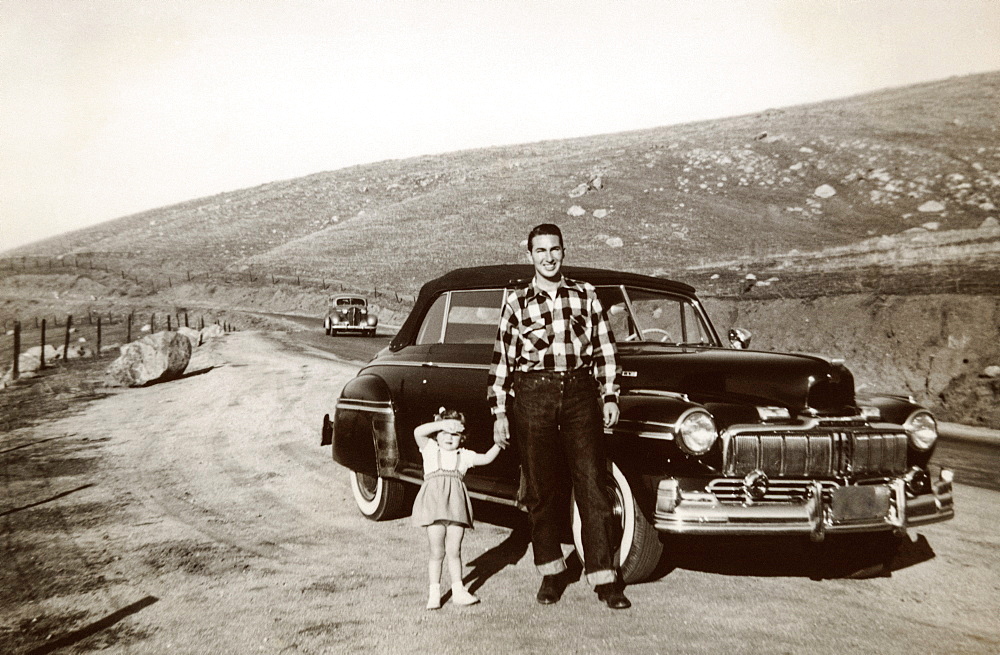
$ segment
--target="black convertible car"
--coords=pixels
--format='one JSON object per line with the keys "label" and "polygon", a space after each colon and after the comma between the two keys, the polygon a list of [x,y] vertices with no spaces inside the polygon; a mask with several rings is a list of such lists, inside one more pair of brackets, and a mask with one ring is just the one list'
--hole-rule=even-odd
{"label": "black convertible car", "polygon": [[[907,397],[891,395],[863,397],[856,395],[852,373],[839,361],[817,356],[747,350],[750,334],[734,329],[724,345],[691,286],[665,279],[608,270],[564,267],[566,275],[595,285],[619,347],[621,420],[607,435],[613,484],[608,490],[621,524],[619,563],[627,583],[651,575],[663,550],[658,532],[706,535],[807,535],[819,542],[827,533],[868,532],[902,537],[909,528],[954,517],[951,470],[932,475],[928,464],[938,435],[933,414]],[[333,459],[348,469],[354,496],[361,513],[375,521],[398,517],[409,511],[406,485],[420,485],[423,467],[412,432],[441,406],[458,409],[467,415],[467,447],[484,453],[492,444],[492,419],[487,403],[487,376],[505,292],[534,275],[531,266],[504,265],[455,270],[423,285],[412,312],[394,339],[344,387],[331,419],[324,416],[322,444],[333,444]],[[516,433],[511,446],[491,465],[471,470],[465,480],[472,497],[516,506],[519,481]],[[578,518],[573,518],[576,547],[581,549]]]}

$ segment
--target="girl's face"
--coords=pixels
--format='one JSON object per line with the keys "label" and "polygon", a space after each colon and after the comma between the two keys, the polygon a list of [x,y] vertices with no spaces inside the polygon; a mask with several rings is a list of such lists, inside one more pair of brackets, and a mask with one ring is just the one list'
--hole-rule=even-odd
{"label": "girl's face", "polygon": [[449,451],[453,451],[459,448],[464,433],[460,432],[453,432],[446,430],[440,430],[437,435],[437,443],[442,450]]}

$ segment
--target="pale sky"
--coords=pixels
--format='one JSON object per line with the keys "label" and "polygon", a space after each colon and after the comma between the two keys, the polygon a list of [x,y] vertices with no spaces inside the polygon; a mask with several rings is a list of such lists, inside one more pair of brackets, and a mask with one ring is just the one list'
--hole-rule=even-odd
{"label": "pale sky", "polygon": [[0,251],[132,213],[208,195],[357,164],[471,148],[600,134],[735,115],[1000,68],[1000,0],[31,0],[0,0]]}

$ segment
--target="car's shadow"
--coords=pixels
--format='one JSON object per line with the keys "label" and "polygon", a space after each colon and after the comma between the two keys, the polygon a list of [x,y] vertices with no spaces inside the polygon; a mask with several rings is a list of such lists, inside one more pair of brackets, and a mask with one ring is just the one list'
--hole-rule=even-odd
{"label": "car's shadow", "polygon": [[914,541],[881,534],[833,535],[818,543],[811,543],[807,537],[708,537],[663,535],[664,554],[652,579],[664,577],[676,568],[737,576],[780,577],[807,577],[814,580],[835,579],[859,579],[891,576],[892,572],[930,560],[936,555],[925,537],[920,534]]}
{"label": "car's shadow", "polygon": [[[888,533],[877,534],[831,535],[821,542],[813,543],[806,537],[772,536],[714,537],[678,535],[660,535],[664,546],[663,555],[648,582],[660,579],[679,569],[734,576],[779,577],[805,577],[816,580],[888,577],[894,572],[933,559],[936,554],[923,534],[913,539],[895,537]],[[471,569],[463,580],[472,594],[504,568],[515,565],[526,556],[530,545],[530,522],[527,513],[512,507],[474,501],[476,521],[511,529],[505,539],[466,564]],[[567,585],[582,579],[582,564],[573,552],[567,559],[569,569],[563,577]]]}

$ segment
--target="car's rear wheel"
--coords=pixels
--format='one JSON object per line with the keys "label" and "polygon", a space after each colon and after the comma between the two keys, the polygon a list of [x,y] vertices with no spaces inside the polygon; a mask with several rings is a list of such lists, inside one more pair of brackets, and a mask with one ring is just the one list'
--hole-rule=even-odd
{"label": "car's rear wheel", "polygon": [[[615,525],[613,562],[619,569],[623,582],[630,583],[641,581],[649,577],[655,570],[662,554],[663,546],[657,531],[646,519],[640,509],[632,492],[630,484],[618,467],[612,464],[611,485],[606,489],[616,521]],[[584,556],[584,549],[582,541],[582,521],[574,498],[573,507],[572,528],[575,546],[582,561]]]}
{"label": "car's rear wheel", "polygon": [[361,513],[370,520],[377,521],[388,520],[401,517],[405,514],[406,508],[404,483],[394,479],[371,475],[354,471],[349,471],[350,482],[355,501]]}

